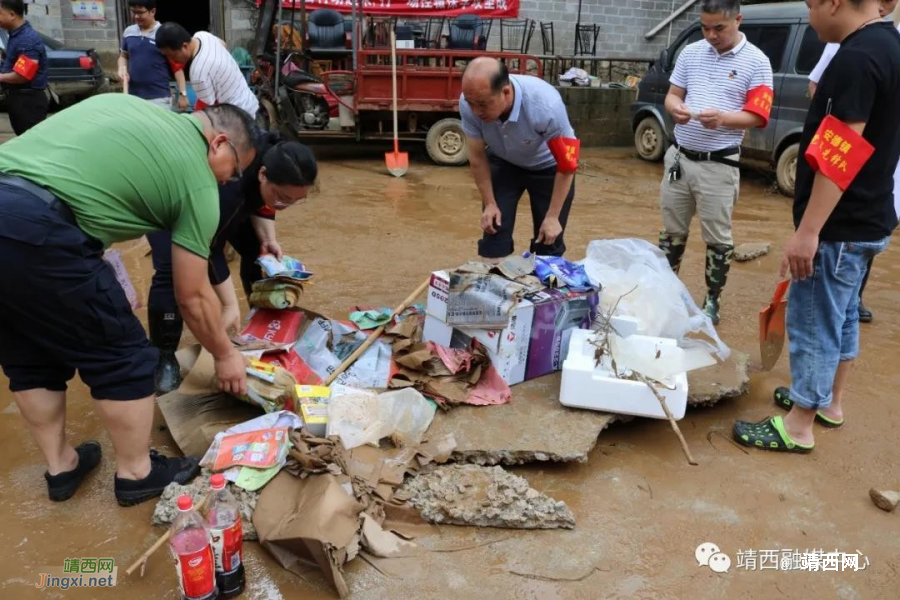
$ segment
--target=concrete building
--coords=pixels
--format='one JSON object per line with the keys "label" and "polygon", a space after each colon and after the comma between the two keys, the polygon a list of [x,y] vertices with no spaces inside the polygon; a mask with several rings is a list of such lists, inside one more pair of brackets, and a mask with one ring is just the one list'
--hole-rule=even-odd
{"label": "concrete building", "polygon": [[[644,37],[687,0],[582,0],[582,24],[596,24],[600,26],[597,55],[604,58],[652,58],[691,21],[697,18],[699,1],[650,40]],[[105,20],[99,21],[78,20],[73,14],[73,0],[25,0],[29,7],[28,18],[37,29],[69,45],[95,48],[107,64],[117,54],[122,30],[131,22],[126,0],[104,0]],[[253,38],[257,9],[255,0],[158,0],[158,19],[162,21],[175,20],[192,30],[206,29],[224,38],[230,47],[247,46]],[[520,17],[554,23],[555,54],[570,55],[574,52],[574,36],[579,0],[521,0]],[[543,52],[540,34],[537,29],[529,51],[538,54]],[[491,36],[494,45],[499,43],[499,24],[495,23],[495,29]]]}
{"label": "concrete building", "polygon": [[[93,21],[77,19],[73,13],[73,0],[25,0],[28,5],[28,18],[36,29],[71,46],[82,47],[92,47],[98,51],[107,67],[118,53],[122,31],[131,21],[127,0],[104,0],[105,19]],[[247,46],[254,36],[254,27],[257,11],[255,0],[157,0],[158,8],[157,18],[161,21],[178,21],[191,30],[208,30],[226,39],[230,47]]]}

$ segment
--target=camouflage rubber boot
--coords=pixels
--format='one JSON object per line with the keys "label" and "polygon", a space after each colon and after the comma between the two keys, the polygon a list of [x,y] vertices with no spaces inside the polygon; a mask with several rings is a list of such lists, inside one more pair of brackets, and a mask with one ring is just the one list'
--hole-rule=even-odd
{"label": "camouflage rubber boot", "polygon": [[706,281],[708,290],[703,309],[714,325],[718,325],[720,321],[719,311],[721,294],[726,284],[728,274],[734,254],[734,246],[710,245],[707,247],[706,264]]}
{"label": "camouflage rubber boot", "polygon": [[688,236],[673,236],[661,231],[659,238],[659,247],[666,256],[669,263],[676,276],[679,272],[686,247]]}

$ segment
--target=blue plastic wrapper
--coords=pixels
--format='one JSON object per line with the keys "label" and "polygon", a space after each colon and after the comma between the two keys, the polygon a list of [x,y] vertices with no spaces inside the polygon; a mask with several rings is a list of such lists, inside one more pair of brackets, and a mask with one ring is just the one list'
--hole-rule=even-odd
{"label": "blue plastic wrapper", "polygon": [[591,283],[583,266],[571,262],[561,257],[551,256],[535,256],[535,273],[542,283],[551,287],[566,287],[573,291],[587,291],[596,289]]}

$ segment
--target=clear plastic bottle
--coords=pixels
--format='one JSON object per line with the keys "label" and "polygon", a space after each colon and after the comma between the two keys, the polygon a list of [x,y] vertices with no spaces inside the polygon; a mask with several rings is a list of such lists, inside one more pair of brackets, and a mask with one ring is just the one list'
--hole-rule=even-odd
{"label": "clear plastic bottle", "polygon": [[179,580],[179,584],[183,600],[215,600],[218,596],[215,577],[215,563],[212,549],[210,533],[204,520],[194,509],[192,498],[188,494],[178,498],[177,504],[179,512],[172,524],[170,542],[170,549],[174,558]]}
{"label": "clear plastic bottle", "polygon": [[245,574],[242,559],[242,526],[239,505],[237,501],[228,489],[223,475],[217,473],[211,477],[211,489],[208,504],[210,508],[207,518],[210,531],[215,562],[215,573],[217,585],[222,599],[235,598],[243,592],[245,585]]}

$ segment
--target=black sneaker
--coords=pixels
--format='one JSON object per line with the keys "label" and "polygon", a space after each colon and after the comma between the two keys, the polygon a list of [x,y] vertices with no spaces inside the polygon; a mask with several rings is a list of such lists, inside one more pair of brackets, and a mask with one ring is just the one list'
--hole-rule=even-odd
{"label": "black sneaker", "polygon": [[55,475],[51,475],[46,471],[44,475],[48,485],[48,494],[51,501],[60,502],[65,501],[72,497],[87,474],[100,463],[102,452],[100,444],[96,441],[88,441],[75,448],[79,458],[78,464],[75,469]]}
{"label": "black sneaker", "polygon": [[187,484],[200,473],[199,459],[192,457],[165,457],[154,450],[150,450],[151,472],[147,477],[141,480],[131,480],[115,477],[115,495],[120,506],[133,506],[160,496],[167,485],[173,482],[183,485]]}
{"label": "black sneaker", "polygon": [[859,309],[858,307],[859,322],[864,323],[871,323],[873,320],[873,314],[860,300]]}

